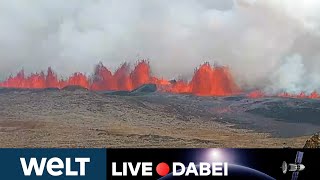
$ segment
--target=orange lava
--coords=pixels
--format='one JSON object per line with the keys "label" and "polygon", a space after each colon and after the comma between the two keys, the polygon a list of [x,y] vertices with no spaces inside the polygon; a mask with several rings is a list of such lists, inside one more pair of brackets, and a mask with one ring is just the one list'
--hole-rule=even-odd
{"label": "orange lava", "polygon": [[238,87],[235,83],[230,73],[228,68],[224,67],[213,67],[208,63],[206,63],[202,65],[196,71],[190,83],[190,87],[191,93],[198,95],[204,96],[208,96],[212,95],[217,96],[222,96],[231,95],[239,92],[240,89]]}
{"label": "orange lava", "polygon": [[315,99],[320,98],[319,94],[315,91],[309,94],[305,94],[307,93],[302,92],[299,94],[294,94],[286,93],[286,92],[278,94],[279,97],[295,98],[306,98]]}
{"label": "orange lava", "polygon": [[93,76],[93,80],[91,85],[91,89],[96,91],[107,90],[117,90],[116,83],[111,72],[100,62],[95,68]]}
{"label": "orange lava", "polygon": [[298,94],[293,94],[285,92],[273,95],[268,95],[268,96],[260,90],[256,90],[249,93],[246,95],[250,98],[256,98],[271,97],[275,97],[292,98],[303,98],[316,99],[320,98],[320,95],[315,91],[309,94],[302,92]]}
{"label": "orange lava", "polygon": [[234,81],[228,68],[224,67],[214,67],[207,63],[200,66],[195,72],[191,81],[189,82],[181,80],[175,81],[169,81],[165,79],[152,76],[150,66],[148,61],[143,60],[138,62],[132,70],[127,62],[123,64],[116,70],[114,74],[101,63],[96,66],[93,75],[89,77],[82,73],[77,72],[73,74],[66,80],[58,79],[56,75],[49,66],[46,74],[42,72],[33,74],[29,76],[25,76],[24,71],[20,71],[16,76],[10,77],[5,81],[0,83],[0,87],[15,88],[25,88],[29,89],[50,88],[62,88],[66,86],[73,85],[81,86],[95,91],[110,90],[132,90],[144,84],[153,83],[158,86],[159,91],[174,93],[188,93],[203,96],[222,96],[235,94],[241,91]]}
{"label": "orange lava", "polygon": [[56,74],[55,74],[51,68],[50,66],[47,71],[46,82],[45,87],[48,88],[61,88],[61,82],[59,82],[59,81]]}
{"label": "orange lava", "polygon": [[115,72],[114,77],[117,88],[116,86],[116,90],[132,90],[133,88],[132,81],[130,75],[130,68],[129,64],[125,63]]}
{"label": "orange lava", "polygon": [[[13,88],[33,89],[54,88],[62,88],[71,85],[76,85],[95,91],[113,90],[117,91],[121,90],[130,91],[144,84],[151,83],[156,84],[159,92],[182,93],[192,94],[200,96],[225,96],[238,94],[242,91],[236,84],[228,68],[226,67],[216,67],[212,66],[208,63],[205,63],[195,70],[194,74],[191,81],[175,80],[170,81],[166,79],[152,76],[151,69],[148,61],[143,60],[138,62],[132,70],[128,63],[124,63],[113,73],[101,63],[95,66],[94,73],[90,76],[86,76],[85,74],[77,72],[72,74],[68,79],[58,79],[56,73],[49,67],[46,72],[34,73],[26,76],[23,70],[19,71],[15,76],[10,76],[4,81],[0,83],[0,87]],[[272,96],[291,98],[310,98],[315,99],[320,98],[319,92],[315,91],[309,94],[304,93],[294,94],[286,93],[286,92],[274,95]],[[247,94],[248,97],[253,98],[271,97],[260,90],[256,90]]]}
{"label": "orange lava", "polygon": [[260,98],[265,97],[265,95],[261,90],[258,90],[250,92],[247,96],[251,98]]}
{"label": "orange lava", "polygon": [[43,72],[39,73],[32,74],[28,77],[26,77],[24,71],[22,70],[18,72],[17,75],[13,77],[11,76],[5,81],[1,83],[2,87],[22,88],[28,88],[37,89],[44,88],[46,87],[46,83],[45,76]]}
{"label": "orange lava", "polygon": [[313,92],[309,95],[309,98],[316,99],[316,98],[320,98],[320,95],[315,91]]}
{"label": "orange lava", "polygon": [[150,77],[150,69],[149,62],[148,62],[144,60],[142,61],[141,61],[136,65],[134,69],[131,73],[130,75],[132,83],[133,89],[134,89],[144,84],[149,83],[150,83],[151,78]]}
{"label": "orange lava", "polygon": [[84,74],[80,73],[75,73],[70,77],[69,78],[66,85],[62,85],[65,86],[67,85],[80,86],[88,89],[89,87],[89,83],[88,79]]}

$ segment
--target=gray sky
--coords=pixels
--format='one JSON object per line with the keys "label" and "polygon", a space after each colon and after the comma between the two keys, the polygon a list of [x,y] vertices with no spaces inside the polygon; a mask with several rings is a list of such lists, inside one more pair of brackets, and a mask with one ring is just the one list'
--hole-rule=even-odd
{"label": "gray sky", "polygon": [[[133,63],[139,58],[150,58],[153,73],[168,78],[185,77],[190,78],[195,67],[206,61],[213,62],[230,67],[237,81],[242,87],[251,88],[260,87],[270,91],[279,91],[283,90],[292,91],[319,89],[319,68],[320,64],[319,57],[319,20],[320,0],[267,0],[153,0],[67,0],[36,0],[32,1],[22,0],[1,0],[0,5],[0,80],[22,68],[27,72],[44,70],[49,66],[64,76],[76,71],[91,73],[95,64],[101,60],[110,70],[115,70],[121,62],[127,61]],[[299,70],[302,77],[297,77],[293,75],[292,69]]]}

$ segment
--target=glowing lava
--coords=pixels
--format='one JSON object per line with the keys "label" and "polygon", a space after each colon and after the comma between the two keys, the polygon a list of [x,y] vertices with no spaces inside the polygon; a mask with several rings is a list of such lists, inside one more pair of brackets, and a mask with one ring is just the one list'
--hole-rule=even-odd
{"label": "glowing lava", "polygon": [[130,75],[130,66],[126,63],[125,63],[115,72],[114,77],[117,88],[115,89],[120,90],[132,90],[133,88],[132,81]]}
{"label": "glowing lava", "polygon": [[271,95],[267,95],[263,92],[261,90],[257,90],[249,93],[246,95],[250,98],[256,98],[271,97],[275,97],[292,98],[303,98],[316,99],[320,98],[320,95],[315,91],[309,94],[302,92],[298,94],[293,94],[285,92],[279,93],[280,94]]}
{"label": "glowing lava", "polygon": [[[57,74],[49,67],[46,74],[43,72],[37,73],[33,73],[28,76],[26,76],[23,70],[19,71],[15,76],[10,76],[4,81],[0,83],[0,87],[13,88],[33,89],[52,88],[63,88],[67,86],[74,85],[80,86],[95,91],[106,91],[110,90],[117,91],[130,91],[144,84],[151,83],[156,84],[159,91],[173,93],[183,93],[194,94],[200,96],[225,96],[239,94],[241,91],[234,81],[229,69],[226,67],[216,67],[212,66],[208,63],[205,63],[196,69],[190,82],[183,80],[172,80],[170,81],[163,78],[159,78],[151,75],[151,69],[148,61],[143,60],[137,62],[133,69],[131,69],[129,63],[124,63],[113,73],[109,70],[101,63],[96,66],[92,75],[90,77],[78,72],[74,73],[68,78],[66,80],[58,78]],[[282,93],[274,95],[266,95],[262,90],[255,90],[246,95],[251,98],[275,97],[298,98],[320,98],[320,95],[315,91],[309,94],[303,93],[298,94]]]}
{"label": "glowing lava", "polygon": [[240,93],[240,89],[235,83],[228,68],[224,67],[212,67],[209,63],[205,63],[196,70],[192,79],[190,82],[188,82],[181,80],[171,82],[171,85],[162,87],[162,91],[174,93],[189,93],[201,96],[224,96],[236,94]]}
{"label": "glowing lava", "polygon": [[150,67],[148,62],[144,60],[145,61],[140,61],[135,67],[133,71],[132,71],[130,75],[132,83],[132,85],[134,89],[144,84],[149,83],[151,78],[150,77]]}
{"label": "glowing lava", "polygon": [[74,73],[66,80],[61,79],[59,80],[53,71],[49,66],[46,76],[44,72],[31,74],[30,76],[25,76],[24,71],[18,72],[16,76],[10,77],[0,84],[1,87],[14,88],[39,89],[42,88],[62,88],[66,86],[73,85],[81,86],[95,91],[112,90],[125,90],[129,91],[147,83],[155,83],[158,87],[159,91],[175,93],[190,93],[202,96],[221,96],[234,94],[239,92],[239,89],[233,80],[228,68],[222,67],[213,67],[208,63],[201,65],[195,72],[194,76],[190,82],[180,80],[178,81],[169,81],[165,79],[152,76],[149,63],[148,61],[143,60],[138,62],[131,72],[129,63],[124,63],[116,70],[114,74],[101,63],[96,66],[93,75],[89,77],[82,73]]}
{"label": "glowing lava", "polygon": [[106,67],[105,68],[101,62],[95,67],[95,68],[93,76],[93,81],[91,85],[91,89],[96,91],[107,90],[117,90],[116,84],[113,77],[112,73]]}
{"label": "glowing lava", "polygon": [[313,99],[320,98],[319,94],[318,93],[314,91],[315,92],[309,93],[311,94],[307,94],[303,92],[302,92],[298,94],[291,94],[286,92],[278,94],[279,97],[295,98],[308,98]]}
{"label": "glowing lava", "polygon": [[89,87],[89,83],[88,79],[84,74],[80,73],[74,73],[71,77],[70,76],[66,85],[62,85],[64,86],[69,85],[76,86],[80,86],[88,89]]}
{"label": "glowing lava", "polygon": [[201,95],[210,96],[210,95],[221,96],[231,95],[239,92],[239,89],[235,83],[230,73],[228,68],[224,67],[212,67],[209,63],[205,63],[198,69],[196,71],[194,75],[190,84],[190,88],[192,93],[197,95]]}
{"label": "glowing lava", "polygon": [[255,90],[257,91],[253,91],[246,95],[250,98],[260,98],[265,97],[265,94],[260,90]]}
{"label": "glowing lava", "polygon": [[47,75],[45,79],[46,80],[46,84],[45,87],[48,88],[61,88],[61,84],[58,79],[56,74],[55,74],[51,68],[50,66],[47,71]]}
{"label": "glowing lava", "polygon": [[[151,83],[156,84],[158,88],[158,91],[173,93],[185,93],[203,96],[225,96],[239,94],[241,91],[235,82],[230,72],[229,68],[212,66],[208,63],[205,63],[196,69],[190,82],[183,80],[168,80],[152,76],[151,69],[148,61],[143,60],[137,62],[133,69],[131,69],[129,63],[124,63],[113,73],[101,63],[95,66],[94,73],[90,76],[86,76],[85,74],[77,72],[72,74],[68,79],[58,79],[56,73],[49,67],[46,73],[42,72],[38,73],[33,73],[28,76],[26,76],[23,70],[19,71],[15,76],[11,76],[4,81],[0,83],[0,87],[13,88],[35,89],[50,88],[63,88],[67,86],[74,85],[80,86],[95,91],[106,91],[110,90],[117,91],[121,90],[130,91],[144,84]],[[286,93],[282,93],[274,96],[282,97],[303,98],[320,98],[320,95],[316,92],[309,94],[301,93],[297,95]],[[247,94],[248,97],[253,98],[269,97],[263,92],[258,90]]]}

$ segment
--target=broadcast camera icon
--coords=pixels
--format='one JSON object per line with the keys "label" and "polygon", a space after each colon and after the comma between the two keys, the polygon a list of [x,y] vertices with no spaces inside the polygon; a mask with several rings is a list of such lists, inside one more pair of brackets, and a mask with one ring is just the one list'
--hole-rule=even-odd
{"label": "broadcast camera icon", "polygon": [[302,163],[303,154],[305,153],[298,151],[296,155],[295,163],[291,163],[287,164],[284,160],[281,168],[284,175],[285,174],[289,171],[289,172],[293,172],[292,175],[292,176],[291,180],[297,180],[298,178],[298,176],[299,172],[304,170],[305,168],[305,167]]}

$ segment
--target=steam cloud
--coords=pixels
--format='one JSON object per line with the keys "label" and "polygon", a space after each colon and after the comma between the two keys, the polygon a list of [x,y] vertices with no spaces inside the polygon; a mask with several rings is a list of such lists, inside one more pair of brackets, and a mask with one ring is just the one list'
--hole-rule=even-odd
{"label": "steam cloud", "polygon": [[26,72],[39,71],[51,66],[60,74],[67,75],[76,71],[91,73],[94,65],[100,60],[114,71],[121,62],[127,61],[132,62],[142,58],[150,59],[152,70],[155,75],[165,75],[165,79],[176,78],[180,76],[190,78],[194,68],[206,60],[230,67],[237,82],[244,89],[261,88],[270,93],[285,91],[291,92],[320,90],[319,52],[320,44],[320,1],[316,0],[233,0],[161,0],[156,1],[142,0],[67,0],[40,0],[32,1],[10,0],[1,0],[0,5],[0,79],[3,79],[23,67]]}

